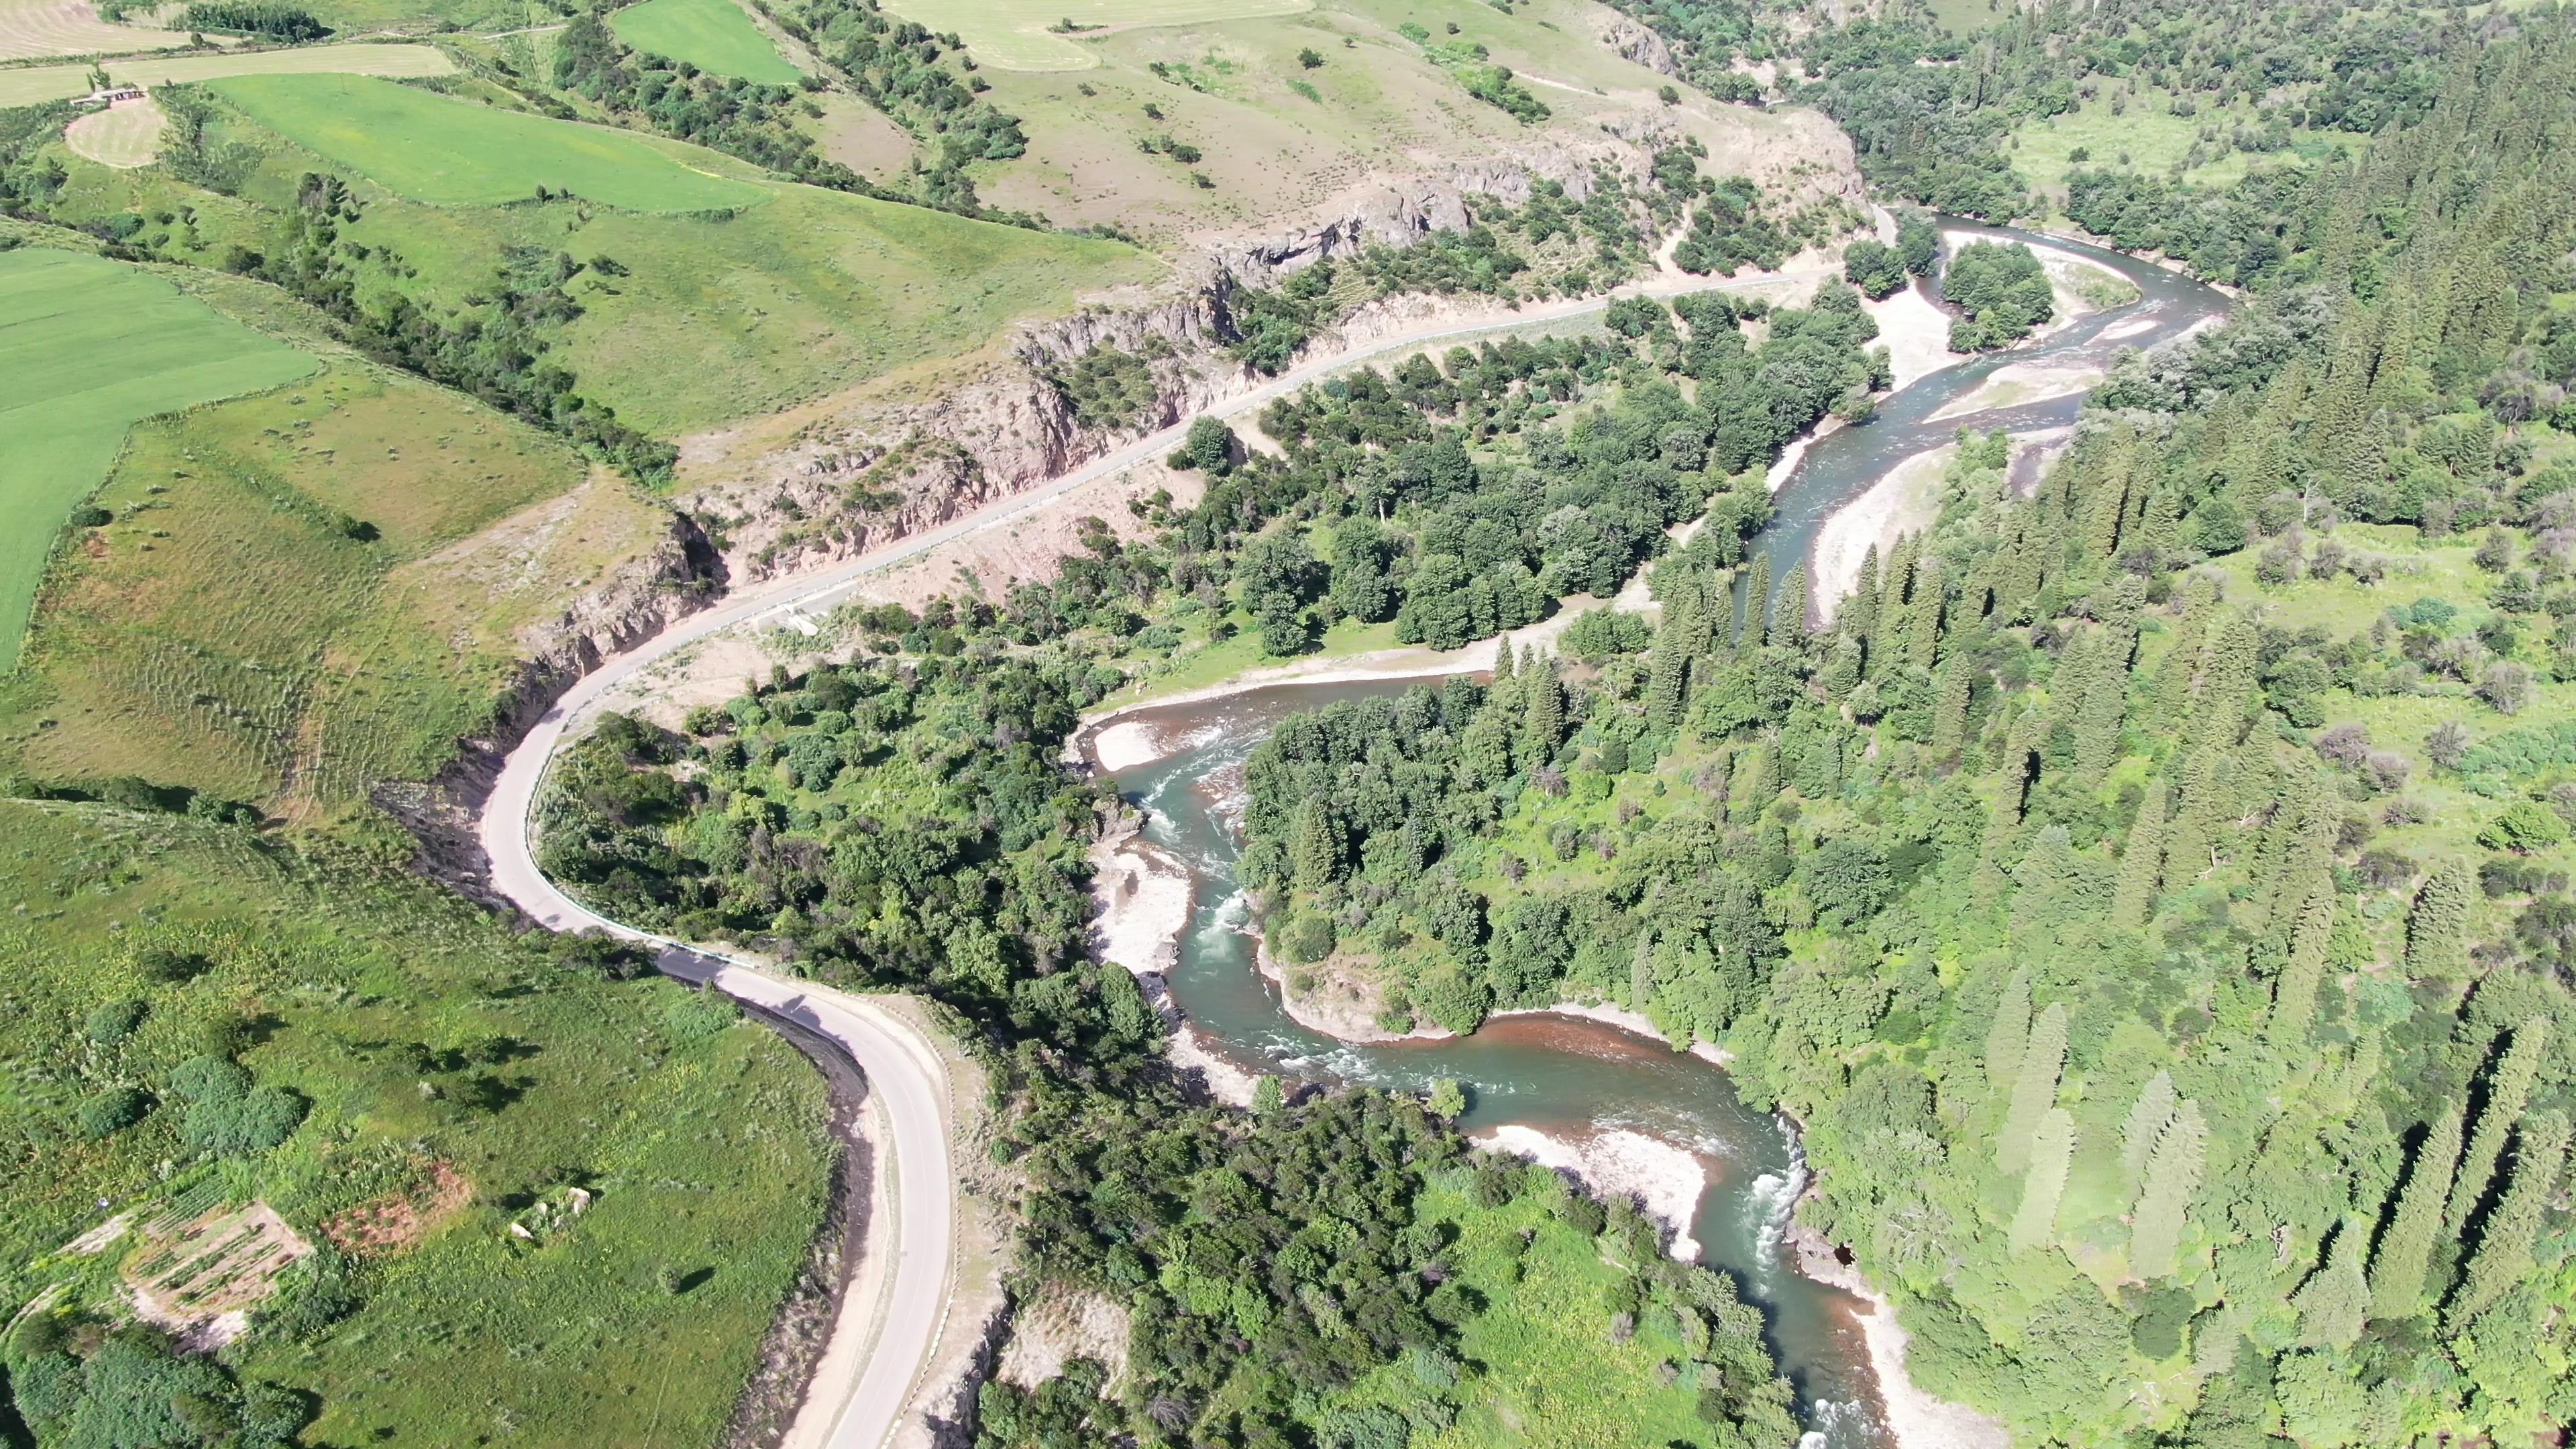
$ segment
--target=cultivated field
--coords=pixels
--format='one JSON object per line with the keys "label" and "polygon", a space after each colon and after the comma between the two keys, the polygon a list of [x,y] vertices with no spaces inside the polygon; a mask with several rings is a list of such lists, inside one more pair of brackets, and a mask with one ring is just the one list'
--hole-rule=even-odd
{"label": "cultivated field", "polygon": [[129,429],[138,419],[205,401],[271,387],[311,372],[315,359],[220,316],[157,278],[131,267],[80,254],[28,248],[0,254],[0,438],[7,438],[9,465],[0,475],[0,673],[14,666],[47,556],[71,507],[99,486]]}
{"label": "cultivated field", "polygon": [[671,148],[630,133],[486,107],[374,79],[349,76],[263,76],[223,79],[211,88],[269,128],[405,197],[434,204],[490,205],[530,199],[539,187],[570,192],[593,202],[640,212],[694,211],[753,205],[764,199],[763,188],[693,168],[674,156]]}
{"label": "cultivated field", "polygon": [[65,143],[74,153],[117,169],[137,169],[156,160],[166,118],[157,104],[148,98],[77,116],[65,130]]}
{"label": "cultivated field", "polygon": [[1048,29],[1067,19],[1086,28],[1180,25],[1296,13],[1309,9],[1314,0],[895,0],[885,8],[937,31],[959,34],[977,59],[992,66],[1021,71],[1056,71],[1088,68],[1099,63],[1093,53]]}
{"label": "cultivated field", "polygon": [[609,24],[618,37],[638,50],[689,63],[706,72],[771,85],[795,85],[803,74],[787,62],[735,0],[646,0],[613,13]]}
{"label": "cultivated field", "polygon": [[186,33],[102,22],[88,0],[0,0],[0,61],[62,55],[97,55],[186,46]]}
{"label": "cultivated field", "polygon": [[[148,86],[202,81],[231,76],[336,73],[392,77],[442,76],[454,73],[455,66],[443,52],[422,44],[347,44],[252,52],[139,57],[105,62],[105,68],[114,81]],[[0,70],[0,109],[82,96],[90,90],[87,66],[63,65]]]}

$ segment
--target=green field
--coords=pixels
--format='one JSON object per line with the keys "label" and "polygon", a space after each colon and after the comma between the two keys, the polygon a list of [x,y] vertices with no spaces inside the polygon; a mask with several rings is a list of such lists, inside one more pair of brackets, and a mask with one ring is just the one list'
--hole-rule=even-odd
{"label": "green field", "polygon": [[[337,73],[394,77],[427,77],[454,74],[455,66],[444,52],[423,44],[341,44],[252,52],[139,57],[105,62],[103,67],[116,82],[154,86],[244,75]],[[91,90],[88,65],[73,64],[0,70],[0,109],[80,96]]]}
{"label": "green field", "polygon": [[614,12],[609,23],[617,37],[643,52],[689,63],[708,73],[772,85],[793,86],[803,74],[783,59],[769,39],[734,0],[649,0]]}
{"label": "green field", "polygon": [[8,466],[0,475],[0,513],[9,523],[0,534],[0,672],[13,668],[48,555],[71,507],[99,487],[130,427],[140,419],[213,399],[273,387],[313,371],[315,359],[229,320],[137,268],[69,252],[23,248],[0,255],[0,436],[8,439]]}
{"label": "green field", "polygon": [[935,31],[957,33],[980,61],[1000,68],[1023,71],[1057,71],[1089,68],[1100,63],[1092,52],[1048,30],[1066,19],[1088,29],[1181,25],[1300,13],[1311,8],[1314,0],[898,0],[885,8]]}
{"label": "green field", "polygon": [[[311,1241],[350,1210],[403,1201],[426,1205],[407,1234],[355,1251],[356,1312],[298,1342],[255,1333],[225,1353],[242,1376],[313,1393],[320,1411],[301,1443],[562,1446],[715,1444],[819,1217],[829,1163],[820,1079],[768,1030],[658,977],[620,983],[552,961],[484,913],[393,868],[340,855],[307,856],[249,830],[144,811],[0,800],[0,950],[11,964],[0,1020],[0,1140],[9,1143],[0,1237],[0,1296],[15,1305],[61,1283],[70,1303],[125,1317],[101,1260],[57,1251],[110,1214],[262,1200]],[[303,1122],[274,1150],[208,1159],[183,1138],[173,1069],[208,1050],[231,1052],[259,1083],[301,1095]],[[81,1107],[124,1086],[157,1098],[131,1126],[100,1137],[78,1125]],[[596,1194],[589,1211],[528,1241],[508,1231],[533,1202],[561,1203],[574,1185]],[[88,1025],[103,1002],[141,1002],[141,1022],[115,1038]],[[148,975],[137,959],[150,946],[198,958],[186,980]]]}
{"label": "green field", "polygon": [[[2232,110],[2205,109],[2190,117],[2171,114],[2172,95],[2150,88],[2131,98],[2119,115],[2103,99],[2089,100],[2071,113],[2026,122],[2014,132],[2010,156],[2016,168],[2038,190],[2062,199],[2071,171],[2130,169],[2163,176],[2182,166],[2183,179],[2200,186],[2225,187],[2242,178],[2252,166],[2322,154],[2335,143],[2320,132],[2293,131],[2291,150],[2267,156],[2222,148],[2222,138],[2257,119],[2253,106],[2241,104]],[[2186,165],[2196,145],[2203,154],[2198,165]]]}
{"label": "green field", "polygon": [[481,106],[371,78],[319,75],[240,77],[216,81],[210,88],[265,126],[413,200],[446,205],[491,205],[529,199],[538,187],[571,192],[593,203],[646,212],[698,211],[752,205],[763,199],[762,188],[690,167],[673,154],[677,148],[629,133]]}

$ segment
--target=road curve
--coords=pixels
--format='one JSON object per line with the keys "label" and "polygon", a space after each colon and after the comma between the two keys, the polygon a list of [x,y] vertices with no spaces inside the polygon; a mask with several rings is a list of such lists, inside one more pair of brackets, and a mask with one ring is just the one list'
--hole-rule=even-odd
{"label": "road curve", "polygon": [[[947,1315],[957,1208],[944,1076],[936,1049],[907,1022],[856,997],[771,975],[755,964],[604,918],[570,898],[538,869],[531,836],[534,805],[550,758],[611,690],[657,662],[730,627],[825,600],[862,579],[955,539],[1001,526],[1072,490],[1169,452],[1187,430],[1176,424],[1037,487],[831,568],[770,581],[675,623],[627,652],[610,657],[566,691],[506,758],[477,827],[495,889],[541,926],[570,931],[593,929],[658,948],[662,970],[789,1016],[841,1044],[869,1080],[891,1123],[889,1162],[896,1262],[882,1315],[873,1306],[844,1302],[824,1363],[842,1360],[845,1333],[861,1344],[864,1367],[844,1398],[819,1381],[809,1392],[790,1443],[839,1449],[880,1449],[897,1428],[940,1336]],[[1306,363],[1238,397],[1208,407],[1209,416],[1235,417],[1353,363],[1438,341],[1599,312],[1617,297],[1678,293],[1728,285],[1718,280],[1667,274],[1602,296],[1546,304],[1477,323],[1426,326]],[[1736,289],[1803,282],[1837,272],[1820,266],[1746,279]],[[808,1416],[830,1415],[829,1429],[815,1433]]]}

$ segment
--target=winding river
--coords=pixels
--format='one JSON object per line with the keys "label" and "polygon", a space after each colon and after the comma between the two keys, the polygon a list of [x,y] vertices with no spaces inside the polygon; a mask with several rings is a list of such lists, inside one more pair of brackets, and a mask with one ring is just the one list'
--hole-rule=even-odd
{"label": "winding river", "polygon": [[[1529,1132],[1625,1160],[1648,1174],[1685,1181],[1694,1162],[1706,1180],[1687,1225],[1703,1262],[1731,1273],[1767,1314],[1774,1353],[1797,1387],[1810,1430],[1806,1449],[1871,1449],[1893,1442],[1858,1324],[1865,1309],[1853,1296],[1800,1275],[1782,1241],[1790,1210],[1808,1177],[1786,1122],[1743,1105],[1720,1067],[1617,1027],[1558,1013],[1496,1019],[1469,1039],[1356,1046],[1295,1023],[1256,970],[1246,902],[1235,881],[1242,761],[1281,715],[1347,697],[1401,691],[1417,681],[1275,686],[1211,701],[1129,713],[1177,751],[1115,773],[1118,788],[1147,812],[1146,837],[1188,867],[1194,884],[1191,914],[1169,982],[1174,999],[1215,1054],[1251,1069],[1412,1089],[1433,1077],[1457,1077],[1472,1094],[1466,1130],[1527,1143]],[[2072,423],[2081,403],[2076,395],[1931,421],[2002,367],[2099,364],[2120,348],[2153,346],[2225,312],[2218,293],[2141,261],[2052,238],[1958,225],[1951,232],[2012,237],[2080,254],[2127,277],[2142,294],[2130,304],[2082,317],[2030,347],[1938,371],[1884,401],[1874,422],[1817,438],[1775,496],[1775,519],[1753,546],[1773,558],[1775,578],[1812,550],[1824,521],[1905,458],[1944,443],[1960,425],[2030,432]]]}

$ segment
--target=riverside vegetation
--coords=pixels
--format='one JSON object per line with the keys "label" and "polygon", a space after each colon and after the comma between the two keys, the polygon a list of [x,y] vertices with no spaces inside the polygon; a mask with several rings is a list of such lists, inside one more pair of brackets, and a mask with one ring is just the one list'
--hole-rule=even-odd
{"label": "riverside vegetation", "polygon": [[2540,30],[2456,57],[2421,117],[2301,182],[2281,264],[2247,317],[2112,374],[2067,456],[2025,498],[2005,487],[2003,438],[1965,437],[1936,526],[1871,559],[1827,626],[1813,627],[1803,584],[1723,575],[1685,553],[1656,569],[1660,623],[1593,615],[1565,635],[1566,658],[1287,720],[1252,758],[1244,876],[1264,890],[1271,943],[1293,963],[1339,959],[1382,982],[1391,1024],[1472,1029],[1488,1010],[1578,997],[1641,1010],[1675,1039],[1723,1043],[1742,1091],[1800,1118],[1820,1185],[1801,1213],[1900,1300],[1922,1386],[1996,1411],[2033,1441],[2342,1446],[2538,1433],[2571,1413],[2566,1157],[2571,1080],[2568,709],[2576,673],[2568,540],[2576,449],[2544,416],[2566,380],[2539,375],[2576,286],[2566,267],[2571,191],[2550,139],[2569,122],[2567,37]]}

